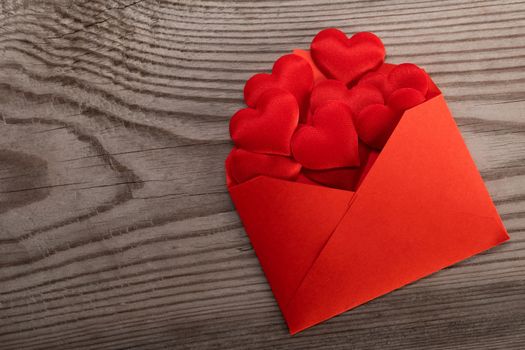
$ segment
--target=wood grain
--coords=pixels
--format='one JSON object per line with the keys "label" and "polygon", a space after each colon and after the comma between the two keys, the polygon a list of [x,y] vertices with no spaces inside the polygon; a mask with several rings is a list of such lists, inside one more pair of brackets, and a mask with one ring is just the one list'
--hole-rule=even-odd
{"label": "wood grain", "polygon": [[[524,349],[525,341],[525,1],[344,1],[296,1],[106,0],[2,0],[0,12],[0,349],[321,349]],[[226,190],[222,164],[231,146],[228,135],[228,119],[242,104],[243,81],[256,72],[269,70],[274,59],[296,47],[305,48],[317,31],[333,25],[349,33],[368,30],[376,32],[385,42],[390,63],[413,62],[427,69],[444,92],[467,143],[510,234],[511,241],[294,336],[290,337]]]}

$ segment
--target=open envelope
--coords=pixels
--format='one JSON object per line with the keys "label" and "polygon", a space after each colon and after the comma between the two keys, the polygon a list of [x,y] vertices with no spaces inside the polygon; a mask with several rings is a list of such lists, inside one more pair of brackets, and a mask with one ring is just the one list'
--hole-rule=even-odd
{"label": "open envelope", "polygon": [[241,184],[230,186],[230,194],[288,325],[291,335],[295,333],[492,247],[509,238],[442,95],[438,95],[430,100],[407,111],[394,131],[369,173],[356,192],[340,190],[260,176]]}

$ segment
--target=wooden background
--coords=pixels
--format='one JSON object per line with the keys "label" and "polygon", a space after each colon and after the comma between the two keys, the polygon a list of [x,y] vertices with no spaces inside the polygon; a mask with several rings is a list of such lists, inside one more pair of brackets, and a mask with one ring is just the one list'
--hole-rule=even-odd
{"label": "wooden background", "polygon": [[[0,0],[0,349],[322,349],[525,349],[525,1],[448,0],[378,1],[267,1],[133,0]],[[290,337],[226,190],[222,164],[231,146],[228,134],[228,119],[242,104],[242,83],[255,72],[269,70],[275,58],[295,47],[306,47],[316,31],[333,25],[349,33],[366,30],[375,32],[385,41],[390,63],[413,62],[427,69],[443,91],[511,237],[512,241],[294,336]]]}

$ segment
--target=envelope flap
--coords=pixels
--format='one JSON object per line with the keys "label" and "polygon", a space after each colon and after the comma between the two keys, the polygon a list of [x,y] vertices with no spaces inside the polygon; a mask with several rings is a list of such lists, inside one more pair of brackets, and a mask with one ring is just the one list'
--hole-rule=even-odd
{"label": "envelope flap", "polygon": [[407,112],[402,119],[356,194],[351,206],[283,312],[292,334],[331,317],[496,245],[509,239],[481,178],[442,96],[440,95]]}
{"label": "envelope flap", "polygon": [[286,305],[347,210],[349,203],[355,192],[337,190],[324,187],[292,182],[261,176],[242,184],[230,187],[230,193],[233,201],[275,296],[281,308]]}

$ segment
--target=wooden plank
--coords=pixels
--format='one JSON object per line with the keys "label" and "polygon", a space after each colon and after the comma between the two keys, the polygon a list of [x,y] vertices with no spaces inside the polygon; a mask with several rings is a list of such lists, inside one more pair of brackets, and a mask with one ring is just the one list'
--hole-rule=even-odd
{"label": "wooden plank", "polygon": [[[44,1],[6,0],[0,4],[0,315],[0,342],[2,349],[165,349],[202,349],[206,348],[251,349],[525,349],[525,2],[477,0],[467,2],[418,0],[406,1],[208,1],[144,0]],[[328,321],[291,338],[224,186],[223,162],[231,147],[228,134],[228,118],[242,106],[242,83],[256,72],[269,70],[274,59],[296,47],[305,48],[318,30],[334,25],[347,32],[374,31],[385,41],[390,63],[413,62],[427,69],[442,89],[511,236],[512,241]]]}

